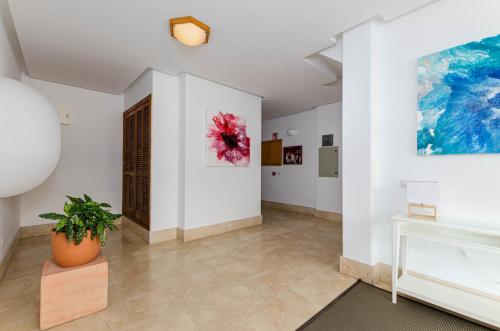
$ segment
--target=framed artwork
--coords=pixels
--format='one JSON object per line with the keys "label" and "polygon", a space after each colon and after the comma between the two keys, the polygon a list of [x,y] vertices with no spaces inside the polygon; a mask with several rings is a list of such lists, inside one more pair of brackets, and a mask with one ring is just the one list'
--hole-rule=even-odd
{"label": "framed artwork", "polygon": [[289,146],[283,148],[283,164],[286,165],[301,165],[302,163],[302,146]]}
{"label": "framed artwork", "polygon": [[250,162],[250,137],[247,136],[247,129],[245,117],[231,113],[225,113],[221,111],[207,109],[205,115],[206,123],[205,146],[205,166],[232,167],[248,167]]}
{"label": "framed artwork", "polygon": [[500,35],[469,43],[419,58],[417,72],[418,97],[417,132],[417,149],[419,155],[500,153]]}

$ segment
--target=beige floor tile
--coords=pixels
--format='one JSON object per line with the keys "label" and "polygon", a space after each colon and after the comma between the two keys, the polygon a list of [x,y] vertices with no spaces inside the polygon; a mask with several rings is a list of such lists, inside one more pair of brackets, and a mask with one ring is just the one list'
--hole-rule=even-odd
{"label": "beige floor tile", "polygon": [[[338,263],[342,245],[341,223],[316,219],[308,215],[263,208],[264,225],[244,229],[186,243],[175,240],[150,246],[127,230],[112,233],[103,251],[109,262],[109,307],[104,311],[55,327],[54,331],[99,330],[237,330],[241,331],[282,330],[295,330],[355,281],[338,273]],[[50,256],[50,244],[48,235],[26,239],[22,239],[7,271],[0,283],[0,330],[19,331],[38,330],[40,277],[43,260]]]}
{"label": "beige floor tile", "polygon": [[118,330],[131,329],[133,328],[138,329],[140,325],[132,308],[129,302],[127,301],[120,304],[109,305],[107,309],[96,314],[103,318],[106,323],[107,327],[112,330]]}
{"label": "beige floor tile", "polygon": [[268,309],[276,324],[278,330],[295,330],[322,308],[321,306],[316,305],[300,295],[289,290],[283,290],[275,296],[267,301]]}
{"label": "beige floor tile", "polygon": [[152,324],[142,324],[140,329],[144,331],[174,331],[178,330],[189,331],[201,331],[193,322],[188,315],[183,313],[179,313],[174,315],[163,318],[163,319]]}
{"label": "beige floor tile", "polygon": [[356,279],[350,277],[333,271],[328,272],[324,270],[320,270],[303,279],[290,287],[291,291],[300,295],[319,307],[324,307],[339,295],[347,288],[356,282]]}
{"label": "beige floor tile", "polygon": [[52,331],[108,331],[110,330],[103,316],[98,313],[97,314],[86,316],[76,320],[51,328],[49,329]]}

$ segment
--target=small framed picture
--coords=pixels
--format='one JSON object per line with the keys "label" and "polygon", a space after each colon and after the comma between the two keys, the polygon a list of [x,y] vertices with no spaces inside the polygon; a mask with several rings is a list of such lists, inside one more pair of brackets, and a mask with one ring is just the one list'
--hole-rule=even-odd
{"label": "small framed picture", "polygon": [[302,145],[298,146],[292,146],[284,147],[283,150],[283,164],[286,165],[301,165],[302,163]]}
{"label": "small framed picture", "polygon": [[407,190],[408,212],[409,217],[431,220],[436,220],[437,216],[437,208],[439,197],[439,184],[435,181],[407,181],[406,184]]}
{"label": "small framed picture", "polygon": [[277,140],[278,138],[278,133],[276,132],[272,134],[272,140]]}
{"label": "small framed picture", "polygon": [[417,218],[422,219],[431,220],[435,221],[437,217],[437,210],[436,206],[421,204],[410,203],[408,207],[408,216],[412,218]]}

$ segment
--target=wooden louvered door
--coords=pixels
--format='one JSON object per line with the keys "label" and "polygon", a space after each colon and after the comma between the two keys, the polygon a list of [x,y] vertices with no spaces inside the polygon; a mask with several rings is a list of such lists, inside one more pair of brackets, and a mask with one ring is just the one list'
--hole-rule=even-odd
{"label": "wooden louvered door", "polygon": [[122,213],[128,218],[149,230],[150,216],[150,170],[151,148],[151,96],[148,96],[125,112],[123,116],[123,178]]}

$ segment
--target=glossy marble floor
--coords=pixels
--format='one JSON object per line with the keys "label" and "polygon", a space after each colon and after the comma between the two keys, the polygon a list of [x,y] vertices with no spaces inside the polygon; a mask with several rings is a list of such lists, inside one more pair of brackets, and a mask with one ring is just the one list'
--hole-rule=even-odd
{"label": "glossy marble floor", "polygon": [[[294,330],[331,301],[356,280],[338,273],[338,262],[341,251],[341,224],[295,213],[265,208],[263,225],[186,243],[174,241],[148,246],[130,232],[114,232],[104,250],[110,266],[109,307],[105,311],[56,327],[50,330],[287,330]],[[42,261],[50,255],[49,238],[44,236],[22,240],[9,267],[0,284],[0,330],[19,331],[38,330],[38,314],[40,277]]]}

